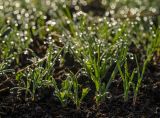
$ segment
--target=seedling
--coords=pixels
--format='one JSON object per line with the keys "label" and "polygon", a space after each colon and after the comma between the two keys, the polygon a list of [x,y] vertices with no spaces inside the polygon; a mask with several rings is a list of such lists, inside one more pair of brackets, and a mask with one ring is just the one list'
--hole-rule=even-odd
{"label": "seedling", "polygon": [[[83,49],[78,50],[79,53],[74,53],[74,51],[73,50],[74,55],[76,55],[78,60],[79,60],[83,67],[85,69],[89,76],[92,81],[94,82],[96,90],[95,93],[95,99],[97,104],[98,104],[102,101],[104,101],[106,96],[108,92],[108,89],[118,70],[117,66],[115,66],[111,73],[111,76],[107,78],[103,76],[107,73],[107,72],[112,64],[116,61],[119,60],[120,62],[123,61],[127,53],[127,49],[126,44],[121,43],[119,42],[114,45],[109,46],[106,50],[104,47],[104,46],[100,40],[99,42],[101,43],[96,42],[96,40],[94,39],[88,38],[90,39],[86,39],[85,44],[87,44],[88,47]],[[102,82],[105,78],[107,81],[107,83]],[[121,45],[122,47],[119,46]],[[118,49],[115,49],[116,48]]]}
{"label": "seedling", "polygon": [[[18,89],[18,91],[26,90],[25,91],[26,98],[28,94],[30,94],[33,101],[35,100],[36,91],[40,88],[47,86],[47,87],[51,86],[52,82],[51,84],[52,77],[51,74],[53,70],[53,66],[56,60],[60,54],[63,49],[63,48],[58,51],[59,52],[55,54],[52,49],[52,45],[48,50],[48,52],[46,56],[38,61],[37,61],[23,69],[17,72],[16,77],[16,79],[19,83],[19,87],[15,87],[12,89]],[[45,63],[45,67],[43,67],[44,65],[44,61]],[[36,66],[34,69],[33,66]]]}
{"label": "seedling", "polygon": [[85,96],[88,94],[89,90],[89,88],[83,88],[82,91],[81,96],[79,96],[80,91],[80,87],[78,83],[77,76],[78,73],[75,75],[71,72],[67,74],[67,76],[66,80],[63,81],[61,85],[61,88],[59,89],[55,80],[54,78],[53,81],[53,86],[55,90],[54,91],[55,96],[57,96],[61,103],[64,108],[67,104],[68,102],[69,104],[69,99],[73,101],[77,108],[78,109],[80,109],[80,105]]}
{"label": "seedling", "polygon": [[137,83],[134,84],[133,82],[133,88],[134,94],[133,103],[135,106],[137,97],[139,90],[140,86],[141,88],[142,80],[143,80],[147,65],[149,63],[153,56],[153,54],[159,47],[160,41],[159,28],[156,33],[156,37],[152,38],[154,37],[152,37],[150,45],[148,45],[146,59],[145,59],[142,67],[142,71],[138,63],[137,57],[135,56],[137,67],[138,76],[137,79]]}
{"label": "seedling", "polygon": [[52,86],[53,86],[55,90],[54,91],[55,96],[58,98],[61,103],[63,107],[65,107],[69,101],[70,93],[72,86],[72,82],[71,84],[70,80],[67,79],[62,82],[61,87],[62,88],[58,88],[57,83],[53,77],[52,82]]}
{"label": "seedling", "polygon": [[129,72],[128,67],[127,61],[125,61],[124,68],[125,70],[123,74],[122,70],[121,65],[118,61],[117,63],[118,69],[123,82],[124,96],[123,94],[124,98],[124,101],[127,102],[128,100],[129,93],[131,86],[132,85],[135,74],[135,68],[132,72],[132,73]]}
{"label": "seedling", "polygon": [[70,97],[71,99],[75,104],[78,110],[80,107],[80,105],[85,96],[88,94],[89,90],[89,88],[82,88],[81,96],[79,96],[80,88],[78,82],[77,78],[78,80],[78,76],[79,72],[78,71],[76,75],[75,75],[71,72],[70,71],[68,78],[66,79],[69,79],[72,84],[72,89],[74,90],[70,92]]}

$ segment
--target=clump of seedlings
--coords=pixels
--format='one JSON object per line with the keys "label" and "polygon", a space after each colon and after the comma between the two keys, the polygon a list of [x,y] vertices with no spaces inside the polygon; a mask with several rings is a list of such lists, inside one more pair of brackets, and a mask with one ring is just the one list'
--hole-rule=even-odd
{"label": "clump of seedlings", "polygon": [[[158,115],[159,102],[158,98],[159,88],[159,79],[160,43],[160,22],[158,0],[144,0],[140,1],[118,0],[111,1],[103,0],[99,1],[93,0],[73,0],[69,1],[61,0],[0,0],[0,114],[0,118],[5,105],[12,105],[6,108],[7,114],[14,110],[22,105],[15,105],[23,102],[37,104],[55,111],[60,111],[57,106],[61,106],[61,112],[65,114],[67,109],[76,109],[76,113],[82,112],[84,116],[90,117],[90,110],[92,118],[96,113],[96,117],[110,117],[115,110],[117,114],[128,114],[122,117],[134,116],[132,112],[134,107],[135,115],[137,112],[137,107],[143,107],[142,112],[144,118],[147,112],[152,113],[155,108]],[[46,93],[50,95],[42,99],[41,95]],[[129,110],[124,108],[124,105],[130,105]],[[2,92],[6,88],[11,92]],[[36,107],[36,114],[41,109]],[[48,112],[58,115],[54,111]],[[147,88],[143,87],[146,85],[150,86]],[[52,101],[51,104],[45,101]],[[103,107],[102,108],[102,103],[106,103]],[[16,103],[16,99],[21,102]],[[155,117],[155,113],[153,115],[149,117]],[[121,96],[123,92],[123,101]],[[145,107],[151,107],[151,110]],[[41,104],[42,101],[46,103]],[[133,104],[126,104],[133,102]],[[154,104],[152,107],[150,104]],[[138,111],[138,114],[142,113]],[[148,97],[146,101],[146,96]]]}

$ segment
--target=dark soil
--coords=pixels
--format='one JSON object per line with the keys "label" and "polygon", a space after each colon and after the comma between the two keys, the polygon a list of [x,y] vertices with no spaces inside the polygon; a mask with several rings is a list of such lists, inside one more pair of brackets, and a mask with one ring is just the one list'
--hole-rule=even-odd
{"label": "dark soil", "polygon": [[88,102],[82,104],[80,110],[76,110],[75,106],[72,105],[67,107],[68,108],[63,108],[60,104],[55,98],[52,94],[52,92],[48,93],[45,93],[47,90],[43,93],[47,94],[39,100],[35,102],[33,102],[29,101],[31,100],[25,101],[13,95],[3,95],[3,97],[1,93],[0,111],[1,117],[8,118],[52,118],[56,117],[69,118],[89,118],[110,117],[126,117],[135,118],[139,117],[152,118],[159,118],[160,116],[160,107],[159,109],[160,103],[160,94],[159,96],[160,89],[160,85],[157,80],[156,86],[155,84],[146,85],[146,87],[142,88],[135,106],[132,105],[132,99],[131,99],[126,103],[123,102],[122,98],[111,98],[107,101],[98,106],[95,105],[94,101],[86,101]]}

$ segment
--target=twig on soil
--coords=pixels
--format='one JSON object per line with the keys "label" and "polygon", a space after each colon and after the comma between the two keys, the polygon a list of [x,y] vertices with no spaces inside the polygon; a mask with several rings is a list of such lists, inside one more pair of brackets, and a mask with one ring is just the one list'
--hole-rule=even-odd
{"label": "twig on soil", "polygon": [[[48,59],[48,55],[40,59],[37,60],[39,61],[36,61],[22,69],[21,69],[16,73],[18,73],[22,72],[31,67],[36,65],[41,62],[46,61],[44,60]],[[60,54],[63,49],[63,47],[62,47],[58,54],[55,56],[55,59],[57,59],[57,58]]]}
{"label": "twig on soil", "polygon": [[42,62],[47,59],[48,56],[46,56],[33,63],[29,65],[24,68],[19,70],[17,73],[21,72],[33,66],[38,64],[38,63]]}
{"label": "twig on soil", "polygon": [[160,85],[160,82],[156,82],[156,83],[152,85],[155,86]]}
{"label": "twig on soil", "polygon": [[0,83],[0,87],[5,84],[5,83],[9,81],[9,78],[7,78],[7,79]]}
{"label": "twig on soil", "polygon": [[115,96],[112,98],[115,99],[115,100],[120,98],[123,97],[124,94],[119,94],[121,95]]}
{"label": "twig on soil", "polygon": [[[3,112],[0,112],[0,115],[5,115],[7,114]],[[1,116],[0,117],[1,118]]]}
{"label": "twig on soil", "polygon": [[10,87],[5,87],[7,88],[0,89],[0,93],[5,91],[10,89],[8,88]]}

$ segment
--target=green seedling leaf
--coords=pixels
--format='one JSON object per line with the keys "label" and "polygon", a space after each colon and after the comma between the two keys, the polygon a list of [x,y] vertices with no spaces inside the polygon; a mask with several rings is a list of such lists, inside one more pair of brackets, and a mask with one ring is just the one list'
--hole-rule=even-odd
{"label": "green seedling leaf", "polygon": [[11,28],[6,28],[8,29],[4,32],[3,33],[0,37],[3,38],[8,35],[9,35],[12,30]]}
{"label": "green seedling leaf", "polygon": [[80,100],[81,102],[88,93],[89,91],[89,88],[85,88],[83,89],[82,90],[82,95]]}

